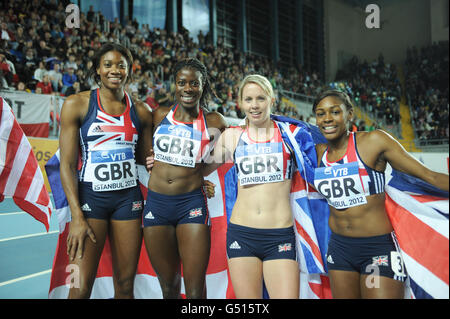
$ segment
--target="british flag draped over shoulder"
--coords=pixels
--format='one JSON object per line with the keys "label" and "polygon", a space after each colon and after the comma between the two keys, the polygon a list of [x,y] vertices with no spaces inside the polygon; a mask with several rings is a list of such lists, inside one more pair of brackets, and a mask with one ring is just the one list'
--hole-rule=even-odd
{"label": "british flag draped over shoulder", "polygon": [[[420,186],[413,180],[404,180],[399,184],[399,176],[395,174],[387,189],[386,208],[396,231],[400,246],[406,265],[410,278],[410,287],[405,295],[415,298],[448,298],[448,193],[427,194],[423,187],[417,187],[412,194],[405,194],[405,185],[413,184]],[[328,225],[329,210],[326,201],[312,188],[314,169],[317,163],[315,144],[326,142],[317,127],[285,117],[273,116],[282,130],[282,138],[294,151],[298,168],[292,180],[291,196],[300,270],[300,298],[310,299],[331,298],[325,258],[330,232]],[[237,193],[236,175],[232,164],[226,163],[206,178],[216,184],[216,195],[207,201],[211,216],[211,249],[210,260],[207,272],[207,298],[235,298],[228,273],[226,255],[226,228]],[[59,176],[59,155],[58,153],[47,163],[46,168],[55,201],[60,228],[60,236],[54,261],[49,294],[49,298],[67,298],[69,286],[65,283],[71,271],[67,269],[68,261],[65,244],[68,230],[66,225],[70,220],[70,213]],[[135,282],[135,297],[140,298],[162,298],[157,278],[152,268],[143,244]],[[112,268],[108,241],[102,255],[91,298],[113,298]],[[138,168],[143,194],[147,194],[145,186],[149,177],[143,166]],[[404,222],[402,215],[410,216],[427,215],[423,217],[407,217],[414,220],[415,229],[412,234],[407,231],[411,224]],[[405,209],[403,196],[413,196],[415,200],[413,204],[409,200]],[[434,263],[435,253],[439,253],[439,263]],[[420,237],[427,241],[416,241]],[[427,251],[431,246],[432,252]]]}

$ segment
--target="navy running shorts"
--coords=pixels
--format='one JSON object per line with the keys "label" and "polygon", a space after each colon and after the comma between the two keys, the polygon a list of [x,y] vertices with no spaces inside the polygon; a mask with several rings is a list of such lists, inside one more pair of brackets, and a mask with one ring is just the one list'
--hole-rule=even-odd
{"label": "navy running shorts", "polygon": [[366,275],[377,275],[387,277],[404,282],[406,278],[406,270],[401,256],[398,250],[394,232],[378,236],[366,237],[347,237],[332,233],[330,239],[327,254],[327,264],[328,270],[340,270],[357,272]]}
{"label": "navy running shorts", "polygon": [[79,182],[78,184],[79,202],[83,213],[86,218],[122,220],[130,220],[142,218],[142,214],[144,203],[141,191],[139,186],[119,190],[100,192],[93,191],[91,183]]}
{"label": "navy running shorts", "polygon": [[274,229],[268,229],[252,228],[231,223],[228,224],[226,240],[227,244],[227,254],[228,258],[247,257],[256,257],[263,261],[278,259],[287,259],[296,260],[296,244],[295,235],[293,227]]}
{"label": "navy running shorts", "polygon": [[207,203],[207,198],[202,186],[200,188],[187,193],[176,195],[167,195],[151,191],[149,188],[148,192],[147,199],[143,214],[143,226],[146,227],[150,226],[169,225],[177,226],[179,224],[194,223],[210,225],[210,218]]}

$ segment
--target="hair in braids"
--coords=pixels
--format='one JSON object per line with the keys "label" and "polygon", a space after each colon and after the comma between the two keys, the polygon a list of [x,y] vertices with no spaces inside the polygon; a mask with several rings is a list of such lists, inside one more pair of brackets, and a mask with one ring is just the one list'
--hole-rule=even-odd
{"label": "hair in braids", "polygon": [[202,107],[206,110],[208,110],[208,102],[213,96],[220,100],[215,93],[210,84],[210,81],[207,69],[204,64],[195,58],[187,58],[177,62],[174,66],[173,71],[173,76],[175,80],[178,73],[181,69],[186,68],[192,69],[196,71],[199,71],[202,75],[203,86],[203,90],[202,95],[200,99],[200,107]]}

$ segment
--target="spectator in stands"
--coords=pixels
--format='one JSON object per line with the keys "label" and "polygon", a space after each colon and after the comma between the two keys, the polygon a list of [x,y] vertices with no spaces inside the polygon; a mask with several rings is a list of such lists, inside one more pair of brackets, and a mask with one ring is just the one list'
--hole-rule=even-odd
{"label": "spectator in stands", "polygon": [[0,87],[7,87],[11,86],[13,78],[13,74],[10,66],[3,51],[0,51]]}
{"label": "spectator in stands", "polygon": [[71,95],[76,94],[80,92],[81,92],[81,86],[79,81],[77,81],[73,83],[73,85],[66,90],[66,94],[65,94],[67,97]]}
{"label": "spectator in stands", "polygon": [[23,27],[20,25],[18,25],[15,32],[15,41],[12,41],[11,44],[11,48],[16,51],[21,52],[25,46],[26,40]]}
{"label": "spectator in stands", "polygon": [[67,60],[64,66],[64,69],[67,70],[70,68],[77,70],[78,68],[78,66],[76,62],[76,58],[75,55],[71,54],[69,57],[68,62]]}
{"label": "spectator in stands", "polygon": [[19,83],[18,81],[17,87],[17,91],[29,93],[31,93],[31,90],[27,88],[24,82],[20,81]]}
{"label": "spectator in stands", "polygon": [[148,95],[145,101],[151,108],[153,110],[157,109],[159,106],[155,99],[155,90],[152,89]]}
{"label": "spectator in stands", "polygon": [[14,34],[7,26],[7,23],[3,21],[2,23],[1,21],[0,28],[1,40],[8,41],[15,41]]}
{"label": "spectator in stands", "polygon": [[39,61],[38,67],[34,72],[34,79],[38,81],[38,82],[42,82],[44,74],[48,74],[48,70],[46,69],[45,64],[43,61]]}
{"label": "spectator in stands", "polygon": [[162,106],[167,107],[171,106],[171,104],[172,102],[169,94],[163,84],[162,86],[161,84],[160,88],[155,95],[155,99],[158,106]]}
{"label": "spectator in stands", "polygon": [[38,82],[36,86],[36,90],[37,88],[41,88],[42,95],[43,94],[49,94],[53,93],[52,85],[49,79],[49,77],[47,73],[45,73],[42,78],[42,81]]}
{"label": "spectator in stands", "polygon": [[53,66],[53,69],[48,72],[48,74],[50,81],[52,85],[53,91],[58,92],[62,89],[63,85],[62,80],[63,75],[60,69],[60,65],[59,63],[55,63]]}
{"label": "spectator in stands", "polygon": [[71,67],[69,67],[67,71],[67,72],[64,73],[62,79],[63,86],[61,92],[64,96],[65,94],[67,89],[73,85],[77,80],[77,76],[74,73],[74,69]]}
{"label": "spectator in stands", "polygon": [[[51,50],[46,41],[44,40],[40,40],[39,43],[39,45],[36,50],[38,55],[41,59],[45,60],[51,56]],[[48,33],[49,35],[51,34],[49,33]]]}

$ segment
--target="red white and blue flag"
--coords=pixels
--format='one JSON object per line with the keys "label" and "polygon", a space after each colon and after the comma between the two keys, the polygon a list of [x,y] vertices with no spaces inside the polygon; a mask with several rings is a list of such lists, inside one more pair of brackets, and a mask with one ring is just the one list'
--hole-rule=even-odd
{"label": "red white and blue flag", "polygon": [[11,196],[18,207],[30,214],[37,220],[43,223],[48,232],[52,206],[48,192],[45,187],[43,176],[30,144],[18,122],[16,120],[10,107],[2,97],[0,97],[0,202],[6,196]]}
{"label": "red white and blue flag", "polygon": [[421,180],[397,171],[393,171],[391,180],[386,187],[386,210],[393,226],[408,275],[410,289],[409,293],[411,298],[430,298],[449,299],[449,197],[448,192],[444,192]]}

